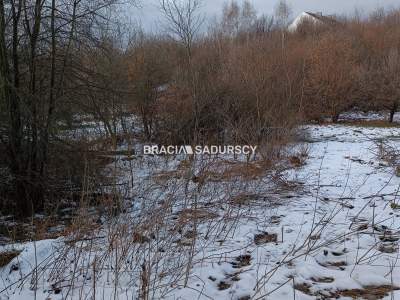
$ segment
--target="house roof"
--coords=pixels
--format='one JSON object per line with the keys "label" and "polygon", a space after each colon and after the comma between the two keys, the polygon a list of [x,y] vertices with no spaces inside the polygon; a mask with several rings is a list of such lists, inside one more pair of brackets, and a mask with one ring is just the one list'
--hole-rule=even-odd
{"label": "house roof", "polygon": [[331,24],[333,25],[338,24],[338,22],[335,18],[334,16],[330,15],[326,15],[326,16],[321,13],[317,13],[307,12],[305,13],[316,19],[322,22],[327,24]]}
{"label": "house roof", "polygon": [[306,21],[310,21],[316,24],[323,24],[330,25],[330,26],[339,24],[339,23],[334,16],[330,15],[326,15],[326,16],[321,13],[303,12],[297,17],[295,19],[288,27],[290,31],[294,31],[297,30],[298,26],[302,24],[302,23]]}

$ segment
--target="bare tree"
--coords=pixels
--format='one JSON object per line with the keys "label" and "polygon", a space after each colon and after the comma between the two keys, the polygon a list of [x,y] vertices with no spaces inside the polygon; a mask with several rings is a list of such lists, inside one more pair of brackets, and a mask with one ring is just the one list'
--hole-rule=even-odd
{"label": "bare tree", "polygon": [[257,17],[257,13],[256,10],[249,0],[245,0],[242,5],[241,18],[241,26],[243,31],[249,31],[253,25]]}
{"label": "bare tree", "polygon": [[184,47],[186,54],[186,59],[184,60],[184,64],[180,71],[183,75],[184,80],[184,84],[188,90],[192,101],[194,126],[194,140],[197,140],[199,128],[201,104],[198,95],[198,82],[192,61],[194,41],[204,21],[204,18],[200,11],[202,0],[161,0],[161,10],[164,16],[167,21],[166,25],[168,30]]}
{"label": "bare tree", "polygon": [[239,5],[236,1],[231,1],[230,3],[226,2],[224,5],[223,9],[222,24],[221,23],[222,30],[226,35],[235,36],[238,34],[240,25],[240,11],[241,9]]}
{"label": "bare tree", "polygon": [[340,113],[351,107],[359,89],[358,86],[359,67],[357,63],[357,57],[350,40],[348,36],[338,33],[333,33],[329,32],[320,39],[310,51],[310,64],[306,87],[306,92],[309,97],[309,104],[314,103],[311,109],[320,114],[327,114],[331,117],[333,122],[338,121]]}
{"label": "bare tree", "polygon": [[281,27],[286,29],[289,21],[289,19],[292,13],[292,10],[290,6],[287,2],[286,0],[280,0],[277,4],[275,8],[275,15],[277,19],[278,23]]}
{"label": "bare tree", "polygon": [[204,17],[199,12],[201,5],[201,0],[161,0],[161,10],[167,22],[167,29],[175,38],[176,36],[186,49],[188,59],[190,60],[192,56],[192,49],[194,40],[204,22]]}
{"label": "bare tree", "polygon": [[250,31],[254,29],[257,21],[257,13],[254,7],[251,2],[246,0],[240,6],[236,1],[226,2],[223,7],[223,11],[222,16],[221,25],[222,32],[226,35],[232,37],[237,37],[241,33],[250,33]]}
{"label": "bare tree", "polygon": [[49,183],[51,159],[50,151],[54,144],[52,140],[58,129],[57,120],[61,106],[71,97],[72,91],[76,92],[83,84],[75,79],[81,75],[83,69],[79,61],[79,51],[90,45],[95,46],[99,38],[100,27],[104,27],[109,18],[109,8],[121,2],[117,0],[97,1],[75,0],[39,0],[31,1],[15,0],[5,1],[1,0],[0,5],[0,78],[1,89],[0,106],[5,108],[5,116],[0,125],[2,134],[0,142],[5,149],[8,157],[7,163],[12,179],[11,189],[13,190],[11,198],[15,199],[17,211],[20,215],[29,215],[37,209],[42,209],[50,194],[51,187]]}
{"label": "bare tree", "polygon": [[167,60],[168,56],[163,46],[162,41],[155,37],[146,37],[141,33],[136,38],[128,52],[129,61],[128,66],[129,81],[131,82],[133,103],[137,112],[141,118],[145,136],[147,140],[151,140],[156,120],[156,101],[168,87],[170,65]]}

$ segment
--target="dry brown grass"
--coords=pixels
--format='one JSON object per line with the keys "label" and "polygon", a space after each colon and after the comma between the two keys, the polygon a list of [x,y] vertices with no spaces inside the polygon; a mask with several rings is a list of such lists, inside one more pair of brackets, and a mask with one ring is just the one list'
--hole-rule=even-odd
{"label": "dry brown grass", "polygon": [[[203,184],[207,182],[226,182],[235,179],[241,179],[245,181],[255,180],[265,175],[266,172],[272,168],[272,162],[264,160],[248,162],[219,160],[218,161],[212,162],[195,176],[190,179],[194,182]],[[153,176],[156,183],[160,184],[164,184],[171,179],[183,179],[187,174],[190,162],[184,159],[178,166],[177,170],[172,170],[159,172]]]}
{"label": "dry brown grass", "polygon": [[395,290],[397,290],[400,288],[387,285],[382,285],[384,286],[374,286],[366,287],[363,289],[356,289],[339,291],[335,293],[335,297],[349,297],[353,299],[381,299],[389,295],[389,293]]}
{"label": "dry brown grass", "polygon": [[256,234],[254,237],[254,243],[257,245],[262,245],[268,243],[276,243],[278,238],[277,239],[277,234],[273,233],[274,234],[270,234],[267,232],[263,232],[265,233]]}
{"label": "dry brown grass", "polygon": [[0,268],[1,268],[7,265],[16,257],[22,252],[20,251],[14,250],[12,251],[8,251],[0,252]]}
{"label": "dry brown grass", "polygon": [[178,214],[178,222],[182,224],[183,223],[193,222],[193,220],[198,220],[196,221],[204,220],[213,219],[219,216],[214,212],[203,209],[182,209]]}
{"label": "dry brown grass", "polygon": [[[399,290],[399,288],[395,286],[386,285],[378,286],[367,286],[362,289],[341,290],[333,292],[334,291],[329,291],[329,298],[325,295],[320,294],[320,292],[314,293],[311,290],[311,285],[305,283],[300,284],[295,284],[294,288],[300,291],[305,294],[312,296],[322,297],[322,299],[337,299],[343,297],[348,297],[354,299],[364,299],[368,300],[375,299],[381,299],[389,295],[393,290]],[[317,281],[320,282],[332,282],[330,277],[328,281]]]}
{"label": "dry brown grass", "polygon": [[255,199],[257,199],[257,195],[253,194],[241,193],[229,199],[229,204],[234,205],[242,206],[243,205],[249,205]]}
{"label": "dry brown grass", "polygon": [[211,168],[206,169],[198,175],[199,182],[206,182],[210,181],[219,182],[224,182],[229,181],[233,179],[241,179],[247,181],[254,180],[264,175],[267,171],[271,169],[272,165],[270,161],[264,161],[266,160],[259,161],[247,162],[233,161],[221,160],[214,163]]}
{"label": "dry brown grass", "polygon": [[153,180],[154,180],[156,184],[164,184],[170,180],[173,179],[179,179],[183,178],[184,174],[184,173],[178,170],[172,170],[170,171],[163,171],[158,173],[153,176]]}
{"label": "dry brown grass", "polygon": [[385,120],[356,120],[354,121],[341,121],[337,123],[339,124],[346,125],[350,126],[372,128],[398,128],[400,127],[400,123],[394,123],[396,122],[390,123],[389,121]]}

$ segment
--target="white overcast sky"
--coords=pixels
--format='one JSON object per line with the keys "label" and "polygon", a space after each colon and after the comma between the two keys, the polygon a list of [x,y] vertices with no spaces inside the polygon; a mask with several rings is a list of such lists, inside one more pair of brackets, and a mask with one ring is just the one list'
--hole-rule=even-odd
{"label": "white overcast sky", "polygon": [[[365,13],[372,11],[379,7],[390,8],[395,7],[400,8],[400,0],[288,0],[288,3],[291,5],[293,12],[292,18],[304,11],[319,12],[323,12],[323,14],[350,14],[355,11],[356,8]],[[139,21],[145,30],[152,31],[159,31],[161,17],[158,8],[159,0],[141,0],[141,8],[135,9],[132,13],[131,17]],[[219,14],[223,5],[227,0],[203,0],[203,6],[202,10],[206,15],[208,19]],[[259,14],[267,14],[271,15],[278,0],[250,0],[257,10]],[[240,4],[241,0],[237,0]]]}

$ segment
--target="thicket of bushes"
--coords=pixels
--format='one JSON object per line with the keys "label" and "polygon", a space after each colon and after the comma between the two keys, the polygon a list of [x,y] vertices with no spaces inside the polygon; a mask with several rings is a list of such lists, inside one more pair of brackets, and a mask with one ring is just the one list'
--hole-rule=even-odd
{"label": "thicket of bushes", "polygon": [[[200,33],[204,25],[199,9],[200,0],[161,0],[168,34],[149,34],[138,31],[127,38],[115,21],[108,18],[119,1],[66,1],[61,3],[34,1],[25,8],[13,0],[0,7],[1,26],[0,39],[0,151],[5,154],[0,158],[1,178],[0,194],[2,211],[9,210],[23,216],[56,205],[62,199],[74,196],[73,191],[82,190],[89,178],[95,191],[101,184],[96,175],[105,162],[96,160],[93,150],[115,149],[124,138],[132,142],[132,125],[143,127],[143,139],[162,144],[257,144],[265,156],[274,155],[277,148],[288,140],[292,128],[305,121],[331,118],[336,122],[340,113],[356,106],[362,109],[388,109],[391,118],[398,107],[400,94],[400,10],[377,11],[367,18],[341,18],[336,25],[303,24],[296,32],[288,32],[289,9],[282,1],[274,16],[259,16],[247,0],[240,5],[234,2],[224,5],[222,17],[212,23],[207,33]],[[77,140],[68,138],[71,131],[82,126],[81,120],[98,121],[105,135],[100,138],[86,137]]]}
{"label": "thicket of bushes", "polygon": [[[173,42],[163,37],[143,37],[139,49],[134,42],[130,50],[133,55],[139,53],[148,58],[141,61],[142,68],[159,70],[152,73],[146,72],[136,73],[143,82],[147,82],[151,98],[133,97],[132,102],[138,103],[144,120],[151,120],[151,130],[146,129],[146,137],[162,143],[177,143],[209,140],[221,142],[246,143],[260,143],[280,128],[289,129],[302,121],[331,119],[336,123],[340,113],[355,107],[364,110],[389,110],[391,122],[400,100],[400,10],[385,11],[377,10],[367,18],[337,18],[337,23],[321,24],[303,23],[296,32],[289,32],[284,29],[288,22],[278,14],[274,17],[258,17],[251,5],[246,0],[242,6],[233,2],[225,6],[222,18],[216,22],[205,36],[192,44],[190,61],[185,59],[185,43],[180,40]],[[157,95],[153,93],[161,85],[168,86],[167,90]],[[127,56],[127,63],[137,65],[138,61]],[[168,72],[162,79],[157,75],[167,68]],[[158,50],[158,60],[151,59]],[[144,43],[147,50],[140,52]],[[135,81],[131,80],[130,85],[135,87]]]}

